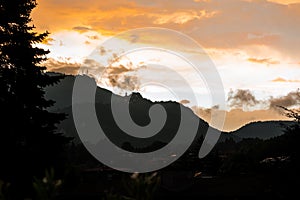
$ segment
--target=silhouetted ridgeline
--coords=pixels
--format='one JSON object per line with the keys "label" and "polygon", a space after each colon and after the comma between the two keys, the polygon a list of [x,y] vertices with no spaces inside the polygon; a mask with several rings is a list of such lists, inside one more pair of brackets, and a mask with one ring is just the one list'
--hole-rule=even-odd
{"label": "silhouetted ridgeline", "polygon": [[246,125],[245,125],[237,130],[230,132],[230,134],[238,136],[241,138],[251,138],[268,139],[282,135],[285,128],[288,126],[294,125],[296,123],[293,121],[267,121],[263,122],[257,121],[259,122],[252,122]]}
{"label": "silhouetted ridgeline", "polygon": [[[95,104],[98,120],[103,130],[112,142],[121,147],[126,148],[132,148],[129,146],[135,146],[130,150],[137,151],[149,151],[161,148],[172,140],[176,133],[180,124],[181,116],[181,110],[186,113],[188,117],[198,120],[199,124],[199,128],[197,133],[197,137],[204,136],[209,126],[205,121],[197,117],[192,111],[192,110],[176,102],[153,102],[144,98],[138,93],[132,93],[131,95],[123,97],[115,94],[103,88],[97,87],[95,98]],[[165,108],[167,115],[166,123],[158,133],[152,137],[144,139],[135,138],[123,132],[115,122],[114,118],[111,111],[111,99],[113,95],[120,106],[127,106],[127,102],[129,102],[130,114],[133,120],[137,125],[144,126],[150,123],[149,112],[150,107],[156,104],[163,106]],[[80,143],[73,120],[72,111],[72,92],[75,76],[66,76],[59,84],[46,88],[46,98],[53,99],[57,103],[50,109],[53,111],[62,112],[68,115],[67,119],[59,125],[59,129],[67,135],[75,138],[75,143]],[[83,102],[88,104],[92,102]],[[53,72],[52,75],[56,76]],[[88,79],[92,79],[87,77],[86,77]]]}
{"label": "silhouetted ridgeline", "polygon": [[[95,95],[96,109],[99,122],[104,130],[113,142],[119,146],[130,148],[129,141],[138,148],[145,148],[154,145],[156,149],[160,148],[170,141],[176,133],[180,119],[180,107],[189,112],[190,117],[198,118],[199,122],[199,127],[197,135],[197,138],[205,135],[209,125],[203,120],[199,118],[188,108],[176,102],[153,102],[144,98],[138,93],[132,93],[131,95],[123,97],[112,93],[111,91],[98,87]],[[145,140],[145,139],[138,140],[128,136],[121,131],[115,123],[111,111],[111,98],[113,94],[117,98],[120,103],[130,101],[130,113],[135,123],[142,126],[147,125],[150,121],[148,113],[151,106],[155,104],[160,104],[166,109],[168,118],[164,127],[156,136]],[[60,83],[46,88],[46,98],[53,99],[56,103],[50,110],[65,113],[69,116],[63,122],[59,125],[59,129],[67,135],[75,138],[74,143],[80,143],[73,120],[72,111],[72,93],[75,76],[67,75]],[[285,126],[289,126],[295,123],[294,122],[288,121],[271,121],[267,122],[256,122],[250,123],[233,132],[228,133],[223,132],[218,142],[223,142],[228,139],[232,139],[237,142],[241,141],[244,138],[252,138],[267,139],[282,135]],[[54,76],[59,74],[55,73],[48,73]]]}

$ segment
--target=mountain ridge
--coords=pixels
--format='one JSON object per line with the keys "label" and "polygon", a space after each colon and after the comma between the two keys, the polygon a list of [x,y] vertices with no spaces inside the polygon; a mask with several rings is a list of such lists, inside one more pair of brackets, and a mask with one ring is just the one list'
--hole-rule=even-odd
{"label": "mountain ridge", "polygon": [[[171,101],[158,101],[154,102],[148,99],[142,97],[141,93],[134,92],[129,95],[123,96],[117,95],[106,89],[97,87],[95,95],[95,102],[98,120],[101,118],[102,123],[107,131],[121,134],[122,131],[116,128],[116,125],[110,112],[111,97],[113,96],[121,102],[130,101],[130,109],[132,110],[130,113],[135,123],[141,126],[145,126],[150,123],[149,110],[152,105],[159,104],[165,108],[171,116],[167,125],[167,128],[163,130],[164,134],[159,141],[165,143],[174,137],[171,133],[176,132],[176,128],[180,122],[179,118],[180,114],[179,112],[180,108],[187,112],[191,112],[188,116],[199,119],[199,126],[202,130],[198,129],[197,137],[204,137],[209,126],[209,124],[199,117],[189,108],[177,102]],[[57,127],[68,136],[74,137],[74,143],[80,143],[80,141],[73,121],[72,110],[72,94],[74,81],[76,76],[71,75],[67,75],[58,84],[45,88],[45,98],[55,100],[56,103],[50,110],[54,112],[62,112],[67,114],[68,118],[60,124]],[[232,139],[237,142],[245,138],[254,138],[267,139],[284,134],[283,130],[278,128],[279,124],[291,125],[294,122],[288,121],[272,121],[262,122],[258,121],[249,123],[234,131],[228,132],[222,131],[221,137],[219,138],[219,142],[223,142],[228,139]],[[151,141],[146,144],[138,139],[135,145],[141,147],[141,143],[144,145],[149,146],[151,142],[154,143],[155,141]],[[122,145],[118,137],[112,138],[120,147]],[[51,76],[60,75],[57,73],[50,73]],[[109,117],[102,117],[100,116],[111,116]]]}

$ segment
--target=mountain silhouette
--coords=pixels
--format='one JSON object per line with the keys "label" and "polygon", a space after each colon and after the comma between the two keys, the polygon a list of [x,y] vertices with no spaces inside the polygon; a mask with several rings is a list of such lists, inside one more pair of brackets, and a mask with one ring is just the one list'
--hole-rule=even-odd
{"label": "mountain silhouette", "polygon": [[264,140],[283,135],[286,127],[289,127],[297,123],[293,121],[267,121],[261,122],[263,121],[259,121],[257,122],[252,122],[248,124],[245,125],[237,130],[230,132],[229,134],[236,136],[240,138],[257,138],[262,139]]}
{"label": "mountain silhouette", "polygon": [[[173,139],[178,129],[180,122],[181,111],[186,112],[190,118],[198,120],[199,125],[195,141],[199,141],[198,139],[204,137],[209,127],[209,124],[194,114],[192,110],[179,103],[171,101],[165,102],[153,102],[147,99],[143,98],[141,94],[137,93],[133,93],[128,96],[120,96],[115,94],[108,90],[98,87],[97,87],[95,95],[95,109],[99,123],[109,139],[116,145],[124,149],[139,152],[146,152],[156,150],[163,147]],[[119,128],[114,119],[114,117],[111,111],[111,99],[113,96],[120,106],[126,106],[129,101],[130,116],[135,123],[140,126],[145,126],[150,123],[149,110],[153,105],[158,104],[165,108],[167,115],[166,123],[159,133],[152,137],[146,138],[136,138],[127,134]],[[73,87],[76,76],[68,75],[57,84],[45,88],[45,97],[53,100],[57,103],[49,109],[52,111],[65,113],[68,115],[67,119],[62,122],[58,125],[59,130],[67,136],[74,138],[73,142],[77,144],[81,143],[80,139],[77,133],[74,122],[72,112],[72,95]],[[268,122],[253,122],[246,125],[235,131],[229,132],[222,132],[218,142],[223,142],[229,139],[233,139],[235,142],[239,142],[244,138],[252,138],[267,139],[284,134],[282,125],[288,126],[294,123],[290,121],[270,121]],[[61,75],[57,73],[48,73],[52,76]],[[84,102],[82,103],[89,104],[93,102]],[[141,133],[140,137],[143,137],[143,133]],[[92,78],[86,77],[88,79],[93,80]]]}
{"label": "mountain silhouette", "polygon": [[[198,121],[198,126],[196,138],[204,137],[209,127],[208,123],[196,116],[191,109],[184,106],[176,102],[171,101],[165,102],[153,102],[144,98],[138,93],[133,93],[128,96],[121,96],[114,94],[110,91],[99,87],[97,87],[95,95],[95,108],[99,124],[106,135],[114,144],[122,148],[130,149],[135,152],[147,152],[156,150],[161,148],[167,144],[173,139],[177,132],[181,121],[181,112],[184,112],[190,121]],[[160,131],[156,134],[154,136],[145,138],[144,133],[141,133],[140,138],[134,137],[126,133],[116,124],[111,108],[111,102],[112,96],[120,107],[129,105],[130,116],[136,125],[143,126],[148,125],[151,121],[149,115],[150,108],[154,105],[160,105],[165,109],[167,117],[164,125]],[[58,125],[59,130],[67,136],[74,138],[74,143],[77,144],[81,143],[76,130],[72,113],[72,93],[75,76],[68,75],[59,84],[45,88],[47,98],[54,100],[56,103],[51,109],[51,111],[65,113],[69,116],[62,123]],[[91,104],[93,101],[82,102],[82,104]],[[87,81],[94,80],[86,76]],[[52,76],[59,75],[56,73],[51,73]],[[189,129],[186,134],[189,134]]]}

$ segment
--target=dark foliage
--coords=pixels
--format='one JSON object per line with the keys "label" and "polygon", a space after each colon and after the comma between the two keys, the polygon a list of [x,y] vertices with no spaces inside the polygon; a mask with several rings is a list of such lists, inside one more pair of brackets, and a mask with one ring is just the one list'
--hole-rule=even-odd
{"label": "dark foliage", "polygon": [[[44,172],[49,166],[59,167],[59,161],[63,146],[67,143],[69,139],[56,132],[56,125],[65,118],[64,114],[49,113],[46,109],[51,106],[55,102],[44,99],[44,87],[57,83],[61,78],[61,76],[50,77],[45,72],[46,68],[39,65],[46,59],[46,55],[50,52],[34,46],[46,38],[48,33],[39,34],[34,31],[34,26],[30,25],[31,20],[30,16],[32,9],[36,7],[36,0],[0,0],[0,112],[1,110],[0,119],[1,126],[0,137],[0,178],[12,183],[16,187],[20,185],[31,187],[31,184],[22,184],[31,181],[33,175],[38,175]],[[24,191],[29,188],[23,188]],[[17,192],[21,195],[22,192]]]}

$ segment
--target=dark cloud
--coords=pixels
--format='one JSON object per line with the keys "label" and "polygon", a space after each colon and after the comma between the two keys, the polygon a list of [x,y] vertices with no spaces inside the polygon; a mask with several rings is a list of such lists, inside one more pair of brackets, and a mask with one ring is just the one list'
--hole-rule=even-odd
{"label": "dark cloud", "polygon": [[82,33],[94,30],[89,27],[81,26],[77,26],[75,27],[74,27],[71,29],[79,32]]}
{"label": "dark cloud", "polygon": [[299,90],[293,91],[284,96],[276,97],[271,97],[267,100],[261,101],[256,99],[256,98],[252,93],[250,90],[237,90],[235,91],[231,90],[228,94],[228,102],[231,108],[242,108],[245,106],[249,107],[249,108],[254,106],[258,104],[264,105],[269,107],[269,109],[273,109],[280,110],[279,107],[280,106],[288,108],[293,107],[300,107],[300,94]]}
{"label": "dark cloud", "polygon": [[105,68],[102,64],[95,60],[88,58],[90,59],[85,59],[82,64],[80,68],[80,71],[77,72],[80,74],[85,74],[95,78],[96,81],[98,76],[102,74],[105,69]]}
{"label": "dark cloud", "polygon": [[108,71],[110,75],[118,75],[131,71],[131,69],[124,66],[124,65],[120,65],[116,67],[110,67],[106,70]]}
{"label": "dark cloud", "polygon": [[112,65],[108,67],[107,68],[104,73],[109,83],[112,87],[116,87],[122,90],[129,91],[131,91],[138,90],[140,86],[140,82],[138,77],[135,72],[136,72],[136,69],[134,69],[131,62],[125,66],[121,64],[116,66],[117,65]]}
{"label": "dark cloud", "polygon": [[137,35],[131,35],[130,38],[131,38],[130,42],[132,43],[136,43],[139,39],[139,36]]}
{"label": "dark cloud", "polygon": [[71,62],[71,58],[65,58],[62,60],[56,60],[52,58],[50,58],[43,64],[46,66],[48,71],[75,75],[84,73],[85,74],[94,75],[99,74],[106,68],[96,61],[92,59],[87,59],[82,63],[75,63]]}
{"label": "dark cloud", "polygon": [[228,94],[228,99],[229,105],[233,108],[242,108],[245,106],[254,106],[259,103],[260,103],[251,92],[250,90],[245,90],[239,89],[235,91],[231,90],[230,91]]}
{"label": "dark cloud", "polygon": [[[123,91],[134,91],[138,90],[140,86],[140,82],[139,78],[136,73],[139,67],[133,65],[131,61],[127,59],[125,63],[117,54],[113,54],[111,59],[107,60],[110,64],[108,66],[104,66],[96,60],[89,58],[84,60],[83,63],[72,63],[71,58],[65,58],[61,60],[56,60],[50,57],[44,64],[47,68],[48,71],[74,75],[81,74],[86,74],[93,77],[100,83],[105,83],[110,86],[115,87]],[[104,54],[108,51],[101,47],[100,50],[100,54]]]}
{"label": "dark cloud", "polygon": [[99,40],[100,39],[99,36],[95,35],[90,35],[92,36],[87,36],[89,39],[94,40]]}
{"label": "dark cloud", "polygon": [[[300,109],[300,90],[298,89],[287,94],[287,95],[274,98],[274,97],[269,98],[268,100],[262,101],[257,100],[253,94],[248,90],[242,90],[230,91],[228,97],[229,97],[228,101],[231,106],[230,110],[226,111],[226,117],[223,130],[230,131],[235,130],[240,127],[247,123],[252,122],[259,121],[282,120],[290,120],[285,114],[285,110],[279,107],[280,106],[290,109]],[[205,108],[194,106],[193,105],[192,109],[197,115],[209,123],[211,121],[212,113],[212,109],[219,109],[216,105],[211,108]],[[257,104],[262,104],[266,106],[266,109],[254,110],[249,109],[246,112],[243,108],[243,106],[254,106]]]}
{"label": "dark cloud", "polygon": [[[79,74],[87,74],[94,77],[100,85],[104,85],[112,87],[117,89],[121,92],[135,91],[139,89],[140,83],[139,79],[136,73],[139,67],[133,65],[133,64],[128,58],[124,57],[120,58],[117,54],[113,53],[112,52],[111,57],[99,57],[99,60],[103,59],[107,59],[108,64],[104,66],[102,62],[91,58],[85,59],[80,70]],[[97,50],[100,56],[106,55],[111,50],[107,50],[103,47],[99,47]]]}
{"label": "dark cloud", "polygon": [[126,91],[134,91],[139,89],[139,79],[137,76],[131,75],[121,74],[117,74],[119,75],[110,75],[109,78],[109,82],[111,86],[116,87],[119,89]]}
{"label": "dark cloud", "polygon": [[73,75],[77,74],[78,71],[80,67],[81,67],[79,63],[71,63],[67,57],[65,60],[66,61],[58,61],[52,58],[50,58],[43,64],[47,67],[47,71],[63,73],[64,74],[73,74]]}
{"label": "dark cloud", "polygon": [[300,106],[300,91],[298,90],[296,91],[291,92],[284,96],[278,97],[277,98],[271,97],[269,101],[270,108],[278,109],[278,106],[280,106],[288,108],[295,106]]}
{"label": "dark cloud", "polygon": [[106,54],[107,52],[107,51],[102,45],[99,50],[100,55],[102,55],[102,56]]}
{"label": "dark cloud", "polygon": [[93,59],[85,59],[83,63],[83,66],[89,68],[96,69],[94,68],[104,67],[102,65],[95,60]]}
{"label": "dark cloud", "polygon": [[52,69],[49,71],[55,72],[62,73],[62,74],[75,75],[77,74],[80,68],[79,66],[74,66],[76,67],[72,66],[67,66],[65,67],[60,67],[53,69]]}

